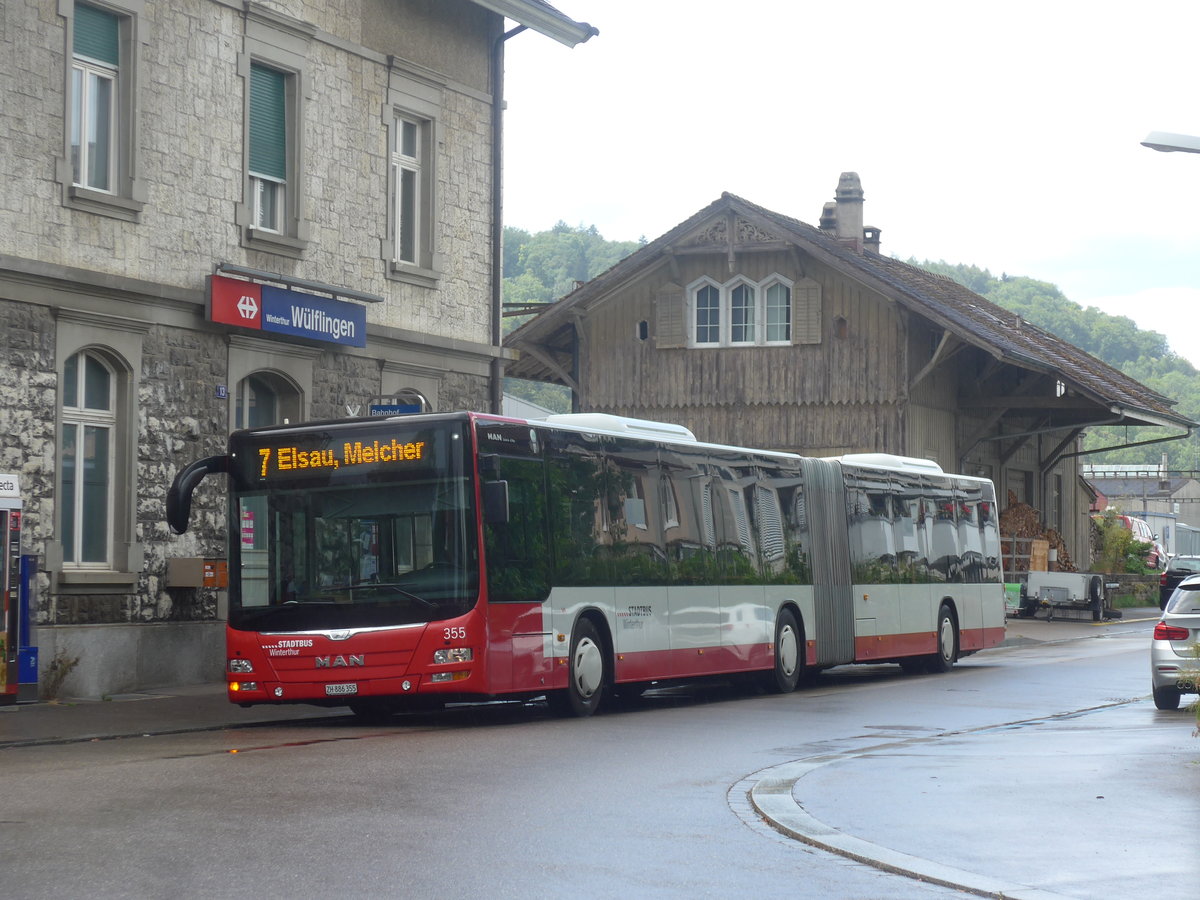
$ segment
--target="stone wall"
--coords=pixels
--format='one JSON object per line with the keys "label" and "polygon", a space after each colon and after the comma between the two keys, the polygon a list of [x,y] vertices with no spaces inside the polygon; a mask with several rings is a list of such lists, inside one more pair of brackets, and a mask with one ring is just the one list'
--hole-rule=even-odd
{"label": "stone wall", "polygon": [[433,238],[444,266],[435,289],[389,279],[381,245],[387,236],[389,154],[382,108],[394,70],[428,81],[431,72],[421,64],[412,65],[395,47],[383,52],[342,39],[362,31],[362,15],[392,16],[395,31],[416,47],[426,43],[418,28],[459,31],[453,60],[487,73],[491,44],[474,11],[465,30],[453,14],[426,3],[373,3],[368,11],[356,4],[268,3],[286,16],[317,15],[317,24],[337,22],[331,33],[319,30],[305,43],[304,60],[309,65],[301,140],[306,158],[300,191],[311,235],[301,260],[287,260],[243,248],[234,210],[245,198],[244,80],[237,72],[244,46],[245,18],[241,9],[215,0],[184,0],[144,4],[144,42],[137,74],[139,175],[148,184],[148,197],[137,224],[63,206],[55,161],[63,156],[65,32],[54,3],[4,2],[0,32],[0,157],[9,161],[0,185],[0,253],[194,290],[221,260],[381,295],[388,301],[368,307],[369,323],[479,343],[490,341],[492,99],[484,87],[434,75],[440,97],[439,142],[429,163],[436,174],[437,222]]}
{"label": "stone wall", "polygon": [[[80,656],[70,693],[86,696],[220,677],[223,592],[167,584],[167,561],[177,557],[226,558],[228,522],[224,479],[207,478],[194,494],[188,533],[171,535],[165,521],[165,494],[175,474],[198,459],[226,451],[232,403],[249,345],[311,366],[311,383],[293,377],[309,418],[338,418],[380,394],[382,370],[419,372],[424,384],[437,385],[436,410],[488,409],[491,308],[491,111],[489,55],[500,17],[483,9],[453,10],[418,0],[320,3],[303,0],[257,4],[259,28],[278,13],[285,42],[304,66],[298,183],[308,229],[307,242],[294,256],[247,248],[237,216],[245,199],[245,92],[246,10],[223,0],[115,4],[116,10],[137,15],[136,65],[121,65],[136,86],[136,176],[146,190],[136,213],[124,216],[70,202],[64,140],[68,57],[61,3],[11,0],[0,9],[0,335],[0,471],[18,473],[26,500],[23,550],[42,559],[33,607],[43,671],[60,648]],[[117,465],[112,571],[58,565],[62,538],[56,532],[58,356],[93,347],[129,364],[119,375],[137,387],[121,434]],[[312,342],[236,331],[208,320],[204,303],[206,278],[222,262],[381,296],[384,302],[367,305],[368,346],[323,350]],[[425,281],[393,277],[387,262],[390,97],[398,77],[419,83],[435,98],[436,138],[430,150],[436,197],[433,237],[441,269]],[[362,30],[382,17],[392,22],[392,32]],[[403,36],[403,46],[375,47],[388,33]],[[404,46],[435,54],[405,58]]]}

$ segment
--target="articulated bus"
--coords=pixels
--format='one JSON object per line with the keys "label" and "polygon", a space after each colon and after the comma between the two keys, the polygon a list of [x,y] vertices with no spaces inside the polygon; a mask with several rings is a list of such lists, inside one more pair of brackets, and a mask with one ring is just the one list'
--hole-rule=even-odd
{"label": "articulated bus", "polygon": [[897,663],[909,672],[947,671],[959,657],[998,644],[1004,637],[1005,615],[995,489],[986,479],[946,474],[932,462],[878,454],[822,459],[703,443],[679,426],[580,413],[528,421],[466,412],[321,422],[234,432],[225,455],[198,460],[178,474],[168,496],[168,523],[176,534],[187,529],[193,491],[207,474],[226,473],[229,490],[228,696],[235,703],[348,705],[362,716],[455,701],[538,698],[565,714],[591,715],[609,694],[640,692],[655,683],[720,675],[755,681],[773,692],[791,692],[805,674],[849,663]]}

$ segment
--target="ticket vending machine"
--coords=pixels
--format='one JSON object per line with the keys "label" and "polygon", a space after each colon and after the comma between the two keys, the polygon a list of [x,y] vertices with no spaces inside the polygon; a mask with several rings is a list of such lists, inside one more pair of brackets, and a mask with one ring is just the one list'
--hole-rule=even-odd
{"label": "ticket vending machine", "polygon": [[0,704],[17,703],[19,690],[18,656],[20,635],[21,535],[22,500],[20,495],[18,475],[13,474],[0,474],[0,538],[3,542],[3,554],[0,558],[0,609],[4,615],[0,625]]}

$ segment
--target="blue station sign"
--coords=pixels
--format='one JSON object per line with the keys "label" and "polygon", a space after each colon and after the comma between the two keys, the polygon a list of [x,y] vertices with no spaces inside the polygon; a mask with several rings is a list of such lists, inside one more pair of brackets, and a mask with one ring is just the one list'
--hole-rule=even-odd
{"label": "blue station sign", "polygon": [[210,276],[210,317],[212,321],[239,327],[307,338],[320,341],[358,347],[366,347],[366,310],[362,306],[312,294],[216,275]]}

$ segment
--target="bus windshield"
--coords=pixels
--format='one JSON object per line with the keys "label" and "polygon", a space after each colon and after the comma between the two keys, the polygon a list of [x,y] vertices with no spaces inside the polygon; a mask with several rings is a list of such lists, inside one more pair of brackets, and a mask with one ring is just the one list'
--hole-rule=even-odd
{"label": "bus windshield", "polygon": [[462,430],[449,424],[415,433],[402,427],[372,423],[350,430],[271,432],[249,435],[234,451],[232,516],[239,539],[231,554],[236,575],[231,586],[229,623],[235,629],[273,632],[346,630],[422,623],[460,616],[475,605],[478,591],[478,564],[473,487],[466,471]]}

